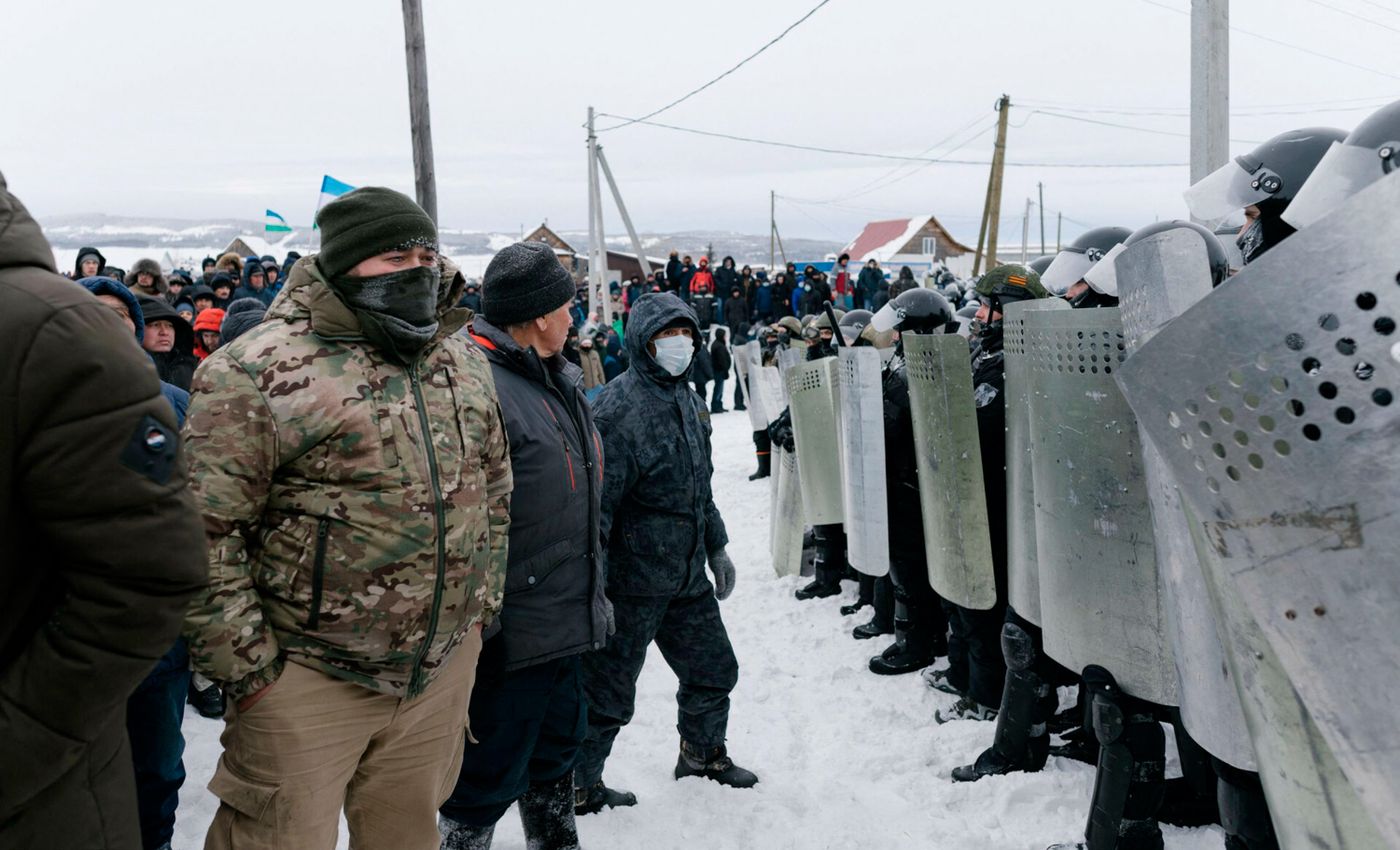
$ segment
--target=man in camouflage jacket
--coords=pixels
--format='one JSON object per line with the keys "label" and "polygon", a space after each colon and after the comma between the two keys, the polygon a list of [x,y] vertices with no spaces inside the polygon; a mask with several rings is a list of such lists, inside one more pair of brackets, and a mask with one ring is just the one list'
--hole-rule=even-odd
{"label": "man in camouflage jacket", "polygon": [[230,699],[221,762],[209,788],[223,801],[205,847],[334,848],[342,803],[355,847],[436,848],[436,813],[457,777],[482,626],[500,610],[505,574],[512,470],[488,361],[459,331],[471,314],[455,307],[465,282],[454,267],[437,257],[434,224],[410,199],[386,189],[364,188],[348,194],[321,210],[322,253],[299,260],[263,322],[207,359],[196,375],[187,426],[192,486],[205,518],[211,551],[210,590],[190,608],[185,629],[196,669],[225,686]]}

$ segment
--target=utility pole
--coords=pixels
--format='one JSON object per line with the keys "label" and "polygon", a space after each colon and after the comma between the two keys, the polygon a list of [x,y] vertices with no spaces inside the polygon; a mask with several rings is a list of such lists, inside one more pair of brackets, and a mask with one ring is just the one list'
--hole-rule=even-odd
{"label": "utility pole", "polygon": [[997,102],[996,108],[999,114],[996,139],[990,174],[981,232],[986,234],[986,254],[982,254],[983,238],[979,232],[979,247],[974,262],[973,275],[978,275],[983,257],[987,258],[987,266],[989,270],[996,261],[1002,186],[1005,160],[1005,149],[1008,119],[1011,103],[1009,95],[1004,94]]}
{"label": "utility pole", "polygon": [[977,277],[981,266],[988,226],[987,214],[990,207],[990,199],[994,180],[995,162],[994,158],[989,175],[987,190],[984,196],[984,209],[979,228],[977,247],[974,256],[974,266],[972,272],[973,277]]}
{"label": "utility pole", "polygon": [[1027,197],[1023,217],[1023,224],[1021,254],[1021,262],[1023,265],[1027,262],[1028,256],[1029,215],[1032,203],[1031,199]]}
{"label": "utility pole", "polygon": [[598,148],[594,126],[594,110],[589,106],[587,120],[588,180],[589,202],[589,276],[590,310],[602,310],[605,321],[610,322],[610,303],[606,290],[606,250],[604,241],[600,186],[598,171]]}
{"label": "utility pole", "polygon": [[1043,198],[1043,182],[1037,182],[1038,196],[1038,200],[1037,205],[1039,213],[1040,237],[1040,254],[1044,256],[1046,247],[1045,238],[1045,224]]}
{"label": "utility pole", "polygon": [[416,198],[418,203],[436,224],[438,220],[434,162],[431,133],[423,19],[420,0],[402,0],[408,80]]}
{"label": "utility pole", "polygon": [[1062,213],[1057,213],[1056,236],[1056,254],[1060,253],[1061,247],[1062,221]]}
{"label": "utility pole", "polygon": [[1191,64],[1190,177],[1192,183],[1201,180],[1226,162],[1228,157],[1229,113],[1229,31],[1228,0],[1191,0],[1191,33],[1190,60]]}
{"label": "utility pole", "polygon": [[776,257],[775,252],[776,221],[775,216],[775,191],[770,189],[770,256],[769,271],[770,277],[774,272],[774,265]]}
{"label": "utility pole", "polygon": [[[638,260],[642,281],[651,272],[649,264],[644,255],[642,245],[625,206],[619,189],[610,168],[603,149],[600,145],[596,150],[597,159],[602,169],[603,175],[607,181],[613,197]],[[610,293],[608,303],[609,310],[611,309]]]}

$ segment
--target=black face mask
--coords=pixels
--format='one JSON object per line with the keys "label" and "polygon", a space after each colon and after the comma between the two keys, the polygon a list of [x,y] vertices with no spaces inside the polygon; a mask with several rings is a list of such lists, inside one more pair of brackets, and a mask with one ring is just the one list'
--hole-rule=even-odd
{"label": "black face mask", "polygon": [[1236,244],[1241,250],[1242,262],[1247,265],[1296,231],[1279,217],[1259,215],[1236,239]]}
{"label": "black face mask", "polygon": [[366,338],[386,358],[401,365],[409,365],[431,341],[438,329],[437,312],[441,273],[436,266],[419,266],[372,277],[354,277],[343,275],[328,281],[330,288],[355,315]]}
{"label": "black face mask", "polygon": [[1117,307],[1120,301],[1115,297],[1102,294],[1095,291],[1090,287],[1086,287],[1084,291],[1067,301],[1073,309],[1079,309],[1109,307]]}

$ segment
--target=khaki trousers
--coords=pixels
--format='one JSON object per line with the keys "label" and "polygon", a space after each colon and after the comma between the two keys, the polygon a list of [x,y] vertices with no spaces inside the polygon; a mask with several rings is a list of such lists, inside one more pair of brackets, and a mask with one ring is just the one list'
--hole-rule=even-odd
{"label": "khaki trousers", "polygon": [[467,715],[481,643],[481,629],[473,627],[425,693],[411,701],[382,694],[292,662],[268,692],[244,713],[231,706],[221,740],[224,750],[208,789],[222,801],[206,837],[205,850],[335,850],[340,812],[344,809],[353,850],[438,850],[437,811],[451,793],[459,773],[467,730]]}

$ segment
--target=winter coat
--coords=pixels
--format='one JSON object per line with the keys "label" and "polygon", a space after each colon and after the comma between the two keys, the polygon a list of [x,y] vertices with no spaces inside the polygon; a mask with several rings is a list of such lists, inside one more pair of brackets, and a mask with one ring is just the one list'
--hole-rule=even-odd
{"label": "winter coat", "polygon": [[833,267],[830,277],[832,291],[840,295],[849,294],[851,281],[848,269],[848,264],[838,262]]}
{"label": "winter coat", "polygon": [[464,293],[459,302],[458,306],[471,310],[475,314],[479,314],[481,309],[481,298],[479,290]]}
{"label": "winter coat", "polygon": [[904,358],[900,356],[892,360],[883,377],[883,399],[887,498],[889,514],[889,554],[891,558],[921,562],[926,558],[920,493],[910,400]]}
{"label": "winter coat", "polygon": [[[771,301],[771,311],[774,319],[793,314],[791,309],[792,283],[785,277],[782,281],[776,280],[767,287]],[[757,297],[760,302],[757,306],[757,311],[760,316],[766,315],[761,303],[763,287],[760,287],[760,293]]]}
{"label": "winter coat", "polygon": [[713,374],[722,379],[728,375],[732,367],[732,358],[726,343],[718,338],[711,343],[709,351]]}
{"label": "winter coat", "polygon": [[678,294],[689,294],[693,276],[696,272],[696,266],[689,264],[682,264],[679,269],[675,289]]}
{"label": "winter coat", "polygon": [[601,386],[606,383],[606,377],[603,370],[602,360],[598,352],[594,348],[581,349],[580,354],[583,386],[585,390],[591,390]]}
{"label": "winter coat", "polygon": [[698,385],[707,384],[715,379],[716,375],[709,349],[702,341],[694,357],[694,364],[691,372],[692,380]]}
{"label": "winter coat", "polygon": [[867,304],[872,303],[876,294],[886,284],[883,272],[877,268],[872,268],[867,265],[861,269],[857,279],[857,287],[864,296]]}
{"label": "winter coat", "polygon": [[86,255],[91,254],[96,256],[98,260],[98,268],[95,275],[100,277],[104,273],[107,263],[106,257],[94,247],[82,247],[78,250],[74,268],[73,279],[77,280],[84,277],[81,267],[82,263],[82,258]]}
{"label": "winter coat", "polygon": [[[157,261],[143,258],[136,261],[126,275],[126,282],[133,293],[149,297],[157,298],[165,294],[168,289],[168,281]],[[150,287],[143,288],[137,284],[140,275],[144,273],[151,276],[153,282]]]}
{"label": "winter coat", "polygon": [[738,328],[742,325],[747,324],[749,320],[749,311],[746,299],[742,297],[734,297],[731,292],[730,298],[726,301],[723,312],[724,318],[724,323],[729,330],[733,338],[738,338]]}
{"label": "winter coat", "polygon": [[241,279],[244,263],[243,259],[238,256],[236,252],[227,252],[219,256],[216,262],[216,273],[221,272],[227,274],[233,282]]}
{"label": "winter coat", "polygon": [[617,378],[626,369],[620,357],[609,353],[603,358],[603,365],[605,381],[610,382]]}
{"label": "winter coat", "polygon": [[739,274],[732,264],[732,258],[726,257],[721,266],[713,271],[714,291],[726,299],[730,298],[733,290],[739,281]]}
{"label": "winter coat", "polygon": [[580,371],[559,355],[542,361],[533,349],[521,347],[509,334],[477,317],[472,335],[485,351],[494,378],[508,441],[515,489],[525,496],[513,499],[510,508],[510,543],[504,605],[487,638],[499,646],[507,671],[602,647],[607,639],[602,551],[598,534],[599,510],[603,482],[602,443],[582,392]]}
{"label": "winter coat", "polygon": [[663,288],[667,291],[675,291],[679,288],[683,268],[682,264],[678,258],[673,256],[668,259],[665,268],[665,282]]}
{"label": "winter coat", "polygon": [[692,294],[713,294],[715,290],[715,279],[714,274],[710,272],[705,265],[695,270],[689,280],[688,291]]}
{"label": "winter coat", "polygon": [[194,355],[194,329],[176,311],[162,300],[140,297],[138,301],[146,324],[159,320],[169,321],[174,328],[175,340],[173,348],[168,352],[147,352],[155,364],[160,379],[188,392],[191,386],[194,372],[200,361]]}
{"label": "winter coat", "polygon": [[0,629],[0,848],[141,847],[125,712],[127,698],[175,642],[188,599],[206,582],[206,551],[199,520],[189,488],[174,415],[150,361],[112,310],[57,273],[52,251],[36,222],[0,179],[0,444],[0,593],[6,611]]}
{"label": "winter coat", "polygon": [[833,302],[832,292],[826,281],[819,276],[811,278],[807,282],[809,287],[803,301],[803,312],[810,314],[819,314],[823,312],[826,305]]}
{"label": "winter coat", "polygon": [[203,310],[197,315],[193,324],[193,331],[196,335],[193,353],[200,361],[205,360],[212,352],[204,348],[202,339],[198,336],[199,332],[208,331],[219,332],[226,313],[222,308],[215,307]]}
{"label": "winter coat", "polygon": [[691,329],[698,352],[701,347],[694,313],[673,294],[647,294],[634,306],[626,343],[632,366],[602,390],[594,407],[595,420],[603,439],[605,461],[600,534],[607,547],[607,586],[609,596],[667,597],[697,595],[711,587],[704,569],[708,554],[722,549],[729,540],[712,496],[711,429],[706,403],[690,389],[688,373],[674,377],[661,368],[646,348],[650,338],[669,325],[680,324]]}
{"label": "winter coat", "polygon": [[414,365],[400,368],[365,342],[355,316],[330,289],[312,256],[299,261],[263,322],[205,359],[196,375],[187,425],[191,482],[212,547],[210,591],[191,606],[185,628],[195,669],[225,686],[235,700],[276,681],[287,659],[398,698],[422,694],[469,628],[493,618],[500,607],[506,568],[511,476],[508,449],[490,368],[479,348],[457,334],[468,314],[454,306],[464,285],[455,267],[443,262],[437,333]]}

